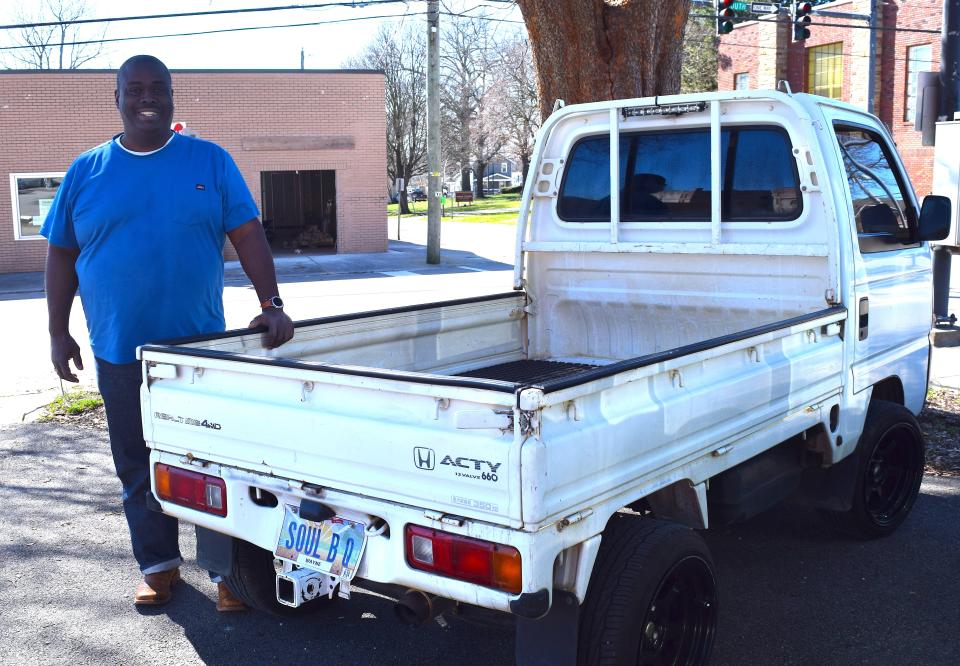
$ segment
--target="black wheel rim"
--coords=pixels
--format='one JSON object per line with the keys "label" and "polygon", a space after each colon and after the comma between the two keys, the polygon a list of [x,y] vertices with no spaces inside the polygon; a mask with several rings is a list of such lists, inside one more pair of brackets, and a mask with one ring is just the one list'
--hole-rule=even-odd
{"label": "black wheel rim", "polygon": [[714,577],[708,564],[699,556],[689,556],[676,562],[661,581],[643,620],[637,661],[638,665],[672,665],[704,663],[709,653],[716,625],[717,611],[716,587]]}
{"label": "black wheel rim", "polygon": [[864,489],[864,502],[871,519],[879,526],[884,527],[896,522],[910,507],[923,473],[923,448],[914,430],[906,425],[899,425],[888,430],[879,440],[873,450],[865,470]]}

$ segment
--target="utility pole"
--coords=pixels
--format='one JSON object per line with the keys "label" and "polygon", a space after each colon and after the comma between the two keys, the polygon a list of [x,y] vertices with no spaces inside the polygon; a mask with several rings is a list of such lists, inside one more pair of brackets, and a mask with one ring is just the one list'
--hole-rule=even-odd
{"label": "utility pole", "polygon": [[428,198],[427,264],[440,264],[441,185],[440,180],[440,116],[439,93],[439,0],[428,0],[427,13],[428,32],[427,39],[428,52],[427,71],[427,114],[428,132],[427,136]]}
{"label": "utility pole", "polygon": [[300,69],[304,71],[305,60],[305,56],[304,49],[302,46],[300,56]]}
{"label": "utility pole", "polygon": [[[939,105],[941,118],[948,121],[953,120],[960,106],[960,0],[944,0],[942,26]],[[956,322],[949,310],[949,293],[952,255],[956,248],[948,245],[936,244],[933,251],[934,312],[937,327],[950,327]]]}
{"label": "utility pole", "polygon": [[876,65],[878,41],[878,0],[871,0],[870,7],[870,16],[869,25],[870,29],[869,44],[868,76],[867,91],[867,109],[868,113],[876,114],[875,105],[876,76],[877,70]]}

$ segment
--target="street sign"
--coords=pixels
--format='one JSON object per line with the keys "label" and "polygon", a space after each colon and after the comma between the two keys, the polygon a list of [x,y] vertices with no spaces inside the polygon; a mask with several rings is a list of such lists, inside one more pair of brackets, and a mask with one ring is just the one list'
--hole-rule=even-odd
{"label": "street sign", "polygon": [[775,3],[762,3],[750,3],[750,12],[756,14],[769,14],[778,13],[780,7]]}
{"label": "street sign", "polygon": [[738,11],[749,11],[749,6],[747,2],[735,1],[729,5],[731,9]]}

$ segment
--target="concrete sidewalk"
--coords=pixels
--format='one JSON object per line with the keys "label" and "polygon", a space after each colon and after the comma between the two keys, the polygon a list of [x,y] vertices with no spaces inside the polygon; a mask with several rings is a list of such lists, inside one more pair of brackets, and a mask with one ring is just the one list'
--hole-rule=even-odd
{"label": "concrete sidewalk", "polygon": [[[355,278],[374,275],[422,275],[469,271],[485,271],[508,270],[512,268],[512,262],[499,261],[468,250],[444,248],[441,252],[441,262],[435,265],[426,264],[426,247],[411,242],[390,240],[387,252],[379,253],[344,254],[320,254],[282,255],[274,258],[279,284],[345,277]],[[0,274],[0,300],[44,294],[42,271],[26,273]],[[239,261],[226,261],[224,275],[225,285],[250,284]]]}

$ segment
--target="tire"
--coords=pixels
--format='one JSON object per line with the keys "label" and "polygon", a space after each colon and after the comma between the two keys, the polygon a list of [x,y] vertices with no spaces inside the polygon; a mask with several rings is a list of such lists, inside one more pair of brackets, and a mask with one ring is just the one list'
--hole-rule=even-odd
{"label": "tire", "polygon": [[708,662],[715,634],[718,611],[718,598],[714,565],[707,547],[699,534],[679,524],[617,513],[606,526],[581,615],[578,643],[578,665],[668,664],[702,664]]}
{"label": "tire", "polygon": [[871,403],[866,419],[866,423],[857,448],[858,459],[852,506],[848,511],[822,511],[823,515],[829,523],[843,533],[863,539],[877,538],[891,534],[903,523],[915,503],[923,476],[925,456],[925,447],[922,433],[914,415],[904,407],[896,403],[878,400]]}
{"label": "tire", "polygon": [[320,611],[334,601],[325,596],[305,603],[295,608],[280,603],[276,597],[276,573],[273,553],[241,540],[235,538],[234,563],[233,570],[229,576],[224,576],[223,580],[234,595],[249,607],[279,616],[289,616],[309,614]]}

